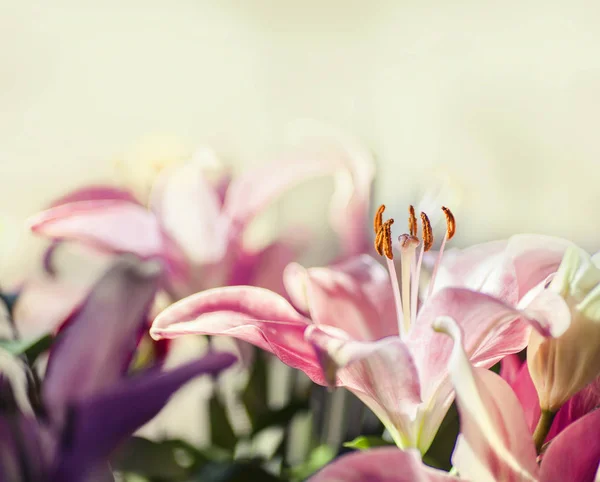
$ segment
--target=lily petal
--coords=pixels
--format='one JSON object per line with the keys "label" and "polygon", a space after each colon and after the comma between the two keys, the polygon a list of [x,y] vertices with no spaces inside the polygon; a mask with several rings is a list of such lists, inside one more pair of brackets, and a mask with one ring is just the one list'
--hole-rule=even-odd
{"label": "lily petal", "polygon": [[50,453],[45,453],[43,449],[49,449],[47,445],[42,444],[40,427],[34,418],[19,415],[11,416],[4,414],[0,417],[0,481],[7,482],[29,480],[47,480],[47,466]]}
{"label": "lily petal", "polygon": [[221,217],[221,202],[217,191],[206,177],[206,163],[201,157],[197,156],[182,164],[162,172],[153,187],[150,202],[151,209],[159,217],[161,224],[172,239],[181,247],[187,258],[198,265],[215,262],[222,258],[227,248],[225,226]]}
{"label": "lily petal", "polygon": [[[283,162],[270,163],[234,179],[230,185],[225,201],[224,210],[232,225],[231,236],[237,237],[252,219],[285,191],[303,182],[317,178],[332,175],[335,181],[335,190],[332,198],[330,215],[333,227],[339,235],[346,255],[357,254],[365,250],[368,239],[366,232],[370,188],[374,174],[374,162],[369,153],[353,141],[330,129],[309,132],[310,126],[306,124],[295,132],[296,141],[301,144],[302,148],[294,148]],[[260,185],[262,189],[256,189],[256,185]]]}
{"label": "lily petal", "polygon": [[332,463],[310,478],[308,482],[434,482],[459,481],[459,479],[442,471],[434,469],[423,464],[419,453],[415,451],[403,451],[396,448],[376,448],[371,450],[351,453],[343,456]]}
{"label": "lily petal", "polygon": [[[479,366],[489,367],[508,354],[521,351],[527,344],[529,330],[527,325],[516,320],[526,314],[488,295],[460,288],[446,288],[433,296],[426,302],[418,316],[415,326],[409,333],[407,341],[414,356],[422,378],[428,381],[426,391],[423,395],[424,399],[429,399],[447,373],[446,366],[452,350],[452,341],[443,335],[434,332],[431,328],[433,321],[440,316],[447,316],[457,320],[465,334],[464,344],[469,357]],[[492,332],[498,335],[498,329],[508,329],[502,332],[502,336],[491,336]],[[551,321],[543,319],[539,323],[545,325]]]}
{"label": "lily petal", "polygon": [[136,379],[125,380],[109,391],[84,400],[73,407],[69,415],[71,431],[65,438],[67,442],[63,448],[60,461],[52,480],[81,480],[85,473],[104,461],[115,447],[128,436],[155,416],[167,402],[172,394],[192,378],[205,374],[215,375],[233,364],[237,360],[233,355],[226,353],[212,353],[200,359],[167,372],[155,370],[140,376]]}
{"label": "lily petal", "polygon": [[43,393],[45,401],[54,407],[63,407],[68,403],[100,392],[120,379],[125,371],[138,342],[139,335],[147,320],[148,313],[158,286],[160,271],[155,263],[142,263],[138,261],[124,259],[117,262],[97,283],[79,310],[65,324],[51,350],[44,382]]}
{"label": "lily petal", "polygon": [[64,204],[82,201],[109,200],[118,200],[127,201],[133,203],[139,203],[133,194],[126,190],[107,185],[91,185],[73,191],[55,200],[51,203],[51,207],[55,207]]}
{"label": "lily petal", "polygon": [[[530,375],[527,363],[521,361],[517,355],[505,357],[502,361],[501,377],[507,381],[515,393],[524,411],[527,423],[532,434],[538,422],[541,412],[538,395]],[[600,405],[600,380],[598,380],[576,394],[561,407],[556,415],[546,438],[546,442],[551,440],[574,422],[593,410]],[[508,368],[507,363],[513,367]]]}
{"label": "lily petal", "polygon": [[284,283],[294,302],[302,308],[308,310],[314,323],[320,325],[334,326],[342,329],[355,339],[360,340],[371,341],[398,334],[397,324],[392,290],[386,270],[370,256],[362,255],[330,267],[305,269],[294,263],[287,267],[284,273]]}
{"label": "lily petal", "polygon": [[[499,298],[506,302],[515,304],[518,300],[518,287],[513,267],[505,253],[508,242],[503,240],[479,244],[465,249],[452,248],[445,252],[438,270],[434,287],[434,293],[449,287],[461,287],[485,293]],[[437,253],[429,252],[424,259],[431,266],[437,257]]]}
{"label": "lily petal", "polygon": [[422,399],[428,403],[424,413],[424,425],[421,431],[420,448],[425,451],[431,442],[451,402],[452,391],[448,377],[447,364],[452,352],[452,340],[431,329],[433,321],[442,315],[456,319],[465,334],[464,345],[469,358],[475,366],[489,368],[507,355],[521,351],[527,344],[530,332],[530,324],[542,331],[547,336],[551,330],[558,330],[567,325],[569,318],[568,310],[560,296],[550,296],[551,303],[544,308],[540,306],[531,314],[526,310],[520,311],[491,296],[460,288],[447,288],[432,296],[424,305],[413,328],[409,333],[406,341],[417,365],[423,386]]}
{"label": "lily petal", "polygon": [[315,353],[310,344],[304,341],[304,331],[311,322],[302,316],[281,296],[262,288],[246,286],[236,286],[208,290],[188,297],[172,305],[157,316],[152,325],[150,333],[154,339],[171,338],[187,334],[226,335],[248,342],[274,354],[289,366],[303,370],[314,382],[324,385],[326,383]]}
{"label": "lily petal", "polygon": [[564,481],[593,482],[600,463],[600,439],[597,435],[600,431],[600,410],[595,410],[572,424],[553,440],[543,458],[541,466],[541,475],[540,479],[544,482],[560,482]]}
{"label": "lily petal", "polygon": [[132,253],[144,259],[163,256],[164,246],[164,237],[157,219],[154,215],[139,204],[117,199],[104,199],[81,201],[60,205],[42,212],[30,219],[30,225],[33,232],[57,240],[74,240],[83,242],[104,251],[119,253]]}
{"label": "lily petal", "polygon": [[524,295],[558,269],[565,251],[572,243],[564,239],[540,235],[516,235],[505,241],[495,241],[474,246],[463,250],[451,249],[446,252],[439,269],[435,284],[435,292],[446,287],[464,287],[495,296],[510,304],[516,304]]}
{"label": "lily petal", "polygon": [[[463,337],[462,330],[452,318],[440,317],[434,322],[434,328],[451,336],[454,344],[448,366],[455,390],[461,422],[461,431],[464,442],[475,456],[496,480],[511,481],[536,480],[538,472],[535,448],[518,401],[508,384],[497,375],[485,369],[473,368],[463,347]],[[459,456],[452,460],[462,476],[469,480],[484,480],[475,470],[478,465],[467,463],[464,456]]]}
{"label": "lily petal", "polygon": [[397,444],[402,448],[415,446],[416,436],[413,424],[419,404],[421,403],[419,375],[408,348],[399,337],[395,336],[369,342],[353,340],[347,333],[335,327],[313,325],[306,329],[306,338],[314,345],[329,383],[333,386],[336,374],[339,378],[338,383],[353,392],[373,411],[389,430]]}
{"label": "lily petal", "polygon": [[363,253],[368,249],[370,241],[365,228],[370,224],[370,214],[369,209],[372,185],[375,174],[375,162],[371,152],[356,139],[335,127],[309,119],[298,119],[289,126],[287,134],[288,140],[291,144],[313,153],[312,156],[320,157],[324,159],[338,159],[340,167],[334,172],[334,193],[330,207],[330,222],[334,230],[338,235],[344,256],[350,256]]}

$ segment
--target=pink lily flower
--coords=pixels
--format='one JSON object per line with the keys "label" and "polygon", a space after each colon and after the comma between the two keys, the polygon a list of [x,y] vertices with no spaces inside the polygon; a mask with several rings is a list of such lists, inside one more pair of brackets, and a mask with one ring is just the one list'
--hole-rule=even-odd
{"label": "pink lily flower", "polygon": [[250,248],[244,237],[247,228],[253,219],[288,189],[308,179],[330,175],[338,180],[331,207],[332,226],[339,236],[345,256],[364,251],[368,237],[358,228],[365,226],[374,167],[371,157],[366,153],[344,146],[333,155],[302,154],[255,169],[233,179],[223,174],[213,181],[205,175],[206,156],[213,156],[212,151],[204,150],[187,162],[163,171],[153,186],[148,206],[143,205],[129,191],[107,186],[92,186],[75,191],[54,203],[52,207],[36,215],[31,221],[31,230],[54,241],[79,241],[107,253],[132,253],[143,259],[160,259],[167,271],[166,290],[176,299],[212,287],[224,285],[252,284],[282,291],[281,276],[284,267],[298,255],[298,235],[279,238],[261,249]]}
{"label": "pink lily flower", "polygon": [[[419,302],[418,293],[420,268],[423,253],[431,247],[433,237],[427,216],[423,214],[423,243],[416,236],[416,221],[411,208],[410,234],[401,236],[401,285],[397,280],[392,250],[390,226],[393,221],[383,222],[381,207],[375,222],[377,250],[387,256],[389,273],[371,257],[364,255],[331,267],[305,269],[294,263],[286,268],[284,282],[295,308],[280,295],[264,289],[249,287],[234,287],[211,290],[188,297],[163,311],[153,322],[150,335],[155,339],[170,338],[192,333],[230,336],[247,341],[278,356],[284,363],[302,370],[316,383],[346,387],[365,403],[382,421],[400,448],[414,447],[425,453],[454,397],[446,368],[452,347],[450,339],[433,331],[430,325],[438,316],[447,315],[459,320],[467,338],[465,342],[470,358],[477,366],[490,367],[506,355],[522,350],[526,345],[530,329],[525,319],[545,335],[561,333],[567,327],[569,314],[563,299],[549,292],[521,311],[494,296],[460,287],[449,287],[435,291],[435,268],[429,295]],[[455,228],[452,214],[447,210],[448,225],[440,253],[441,258],[445,242],[452,237]],[[513,271],[507,270],[504,283],[517,289],[518,284]],[[465,275],[478,268],[478,263],[468,260]]]}
{"label": "pink lily flower", "polygon": [[[502,360],[501,377],[510,385],[518,399],[525,414],[526,421],[532,435],[541,416],[540,402],[526,362],[522,361],[518,355],[509,355]],[[569,399],[559,410],[544,441],[549,442],[571,424],[596,408],[600,407],[600,379],[598,379]]]}
{"label": "pink lily flower", "polygon": [[453,457],[453,462],[459,476],[428,467],[421,462],[418,452],[411,450],[404,451],[393,448],[378,448],[362,452],[356,452],[342,457],[323,469],[311,478],[308,482],[357,482],[367,480],[371,482],[457,482],[461,481],[482,482],[564,482],[568,481],[594,482],[600,474],[600,440],[597,436],[600,426],[600,410],[593,411],[569,426],[551,442],[539,465],[533,441],[519,402],[509,386],[501,377],[486,369],[473,367],[463,345],[464,335],[456,322],[450,318],[440,317],[434,324],[436,329],[450,334],[455,342],[449,362],[449,369],[456,392],[461,424],[461,432]]}

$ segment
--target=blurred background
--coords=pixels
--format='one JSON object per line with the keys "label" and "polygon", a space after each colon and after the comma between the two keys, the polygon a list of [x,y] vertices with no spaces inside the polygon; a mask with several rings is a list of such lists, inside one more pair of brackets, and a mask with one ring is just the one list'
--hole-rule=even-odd
{"label": "blurred background", "polygon": [[[567,236],[591,250],[596,250],[600,236],[596,228],[600,146],[595,135],[600,97],[600,30],[600,6],[595,2],[487,2],[307,0],[204,1],[200,0],[104,2],[57,0],[51,3],[4,0],[0,1],[0,206],[3,242],[20,247],[31,241],[20,223],[54,197],[84,181],[107,180],[114,176],[117,159],[135,162],[153,157],[183,156],[198,145],[211,145],[225,161],[240,169],[269,160],[281,144],[286,123],[307,116],[343,128],[372,149],[379,165],[374,200],[402,207],[435,178],[451,183],[461,194],[457,244],[496,238],[524,231]],[[281,202],[281,217],[293,211],[297,219],[312,221],[330,192],[325,181],[301,189],[312,194]],[[1,280],[24,260],[4,249]]]}

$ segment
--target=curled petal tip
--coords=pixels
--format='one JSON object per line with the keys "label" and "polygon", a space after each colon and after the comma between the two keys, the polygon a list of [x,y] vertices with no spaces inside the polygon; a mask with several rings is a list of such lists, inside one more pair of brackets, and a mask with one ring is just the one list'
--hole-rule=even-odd
{"label": "curled petal tip", "polygon": [[446,316],[439,316],[433,321],[432,326],[435,331],[439,333],[443,333],[448,335],[455,339],[460,335],[459,328],[454,319],[450,317]]}

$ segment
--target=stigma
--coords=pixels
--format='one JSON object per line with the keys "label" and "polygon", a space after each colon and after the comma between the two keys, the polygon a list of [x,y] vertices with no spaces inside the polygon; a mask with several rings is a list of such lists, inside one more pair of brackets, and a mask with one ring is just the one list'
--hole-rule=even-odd
{"label": "stigma", "polygon": [[[413,205],[409,206],[408,215],[408,232],[398,236],[398,247],[400,252],[401,276],[399,283],[394,261],[393,243],[391,229],[394,219],[382,220],[386,205],[381,205],[375,214],[374,223],[375,238],[374,245],[376,252],[381,256],[385,257],[393,289],[399,332],[401,336],[407,334],[414,323],[417,315],[419,284],[423,255],[433,247],[434,242],[433,229],[427,213],[421,212],[419,215],[421,223],[421,237],[419,237],[417,217]],[[456,231],[456,224],[454,216],[448,207],[442,206],[442,210],[446,219],[446,231],[441,243],[439,253],[435,263],[429,285],[427,296],[432,293],[439,265],[441,261],[446,242],[452,238]]]}

